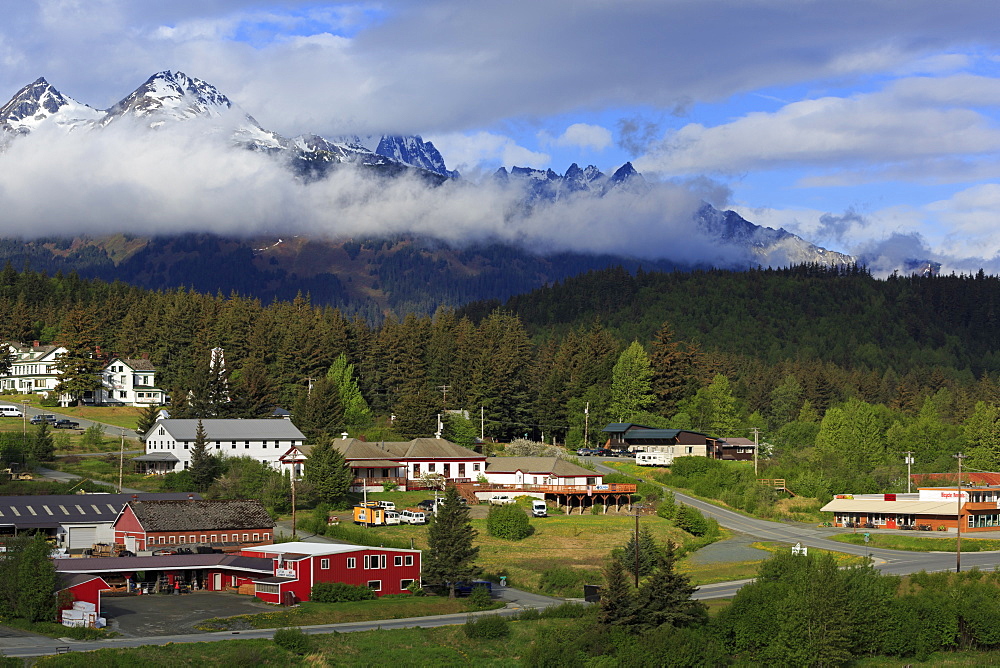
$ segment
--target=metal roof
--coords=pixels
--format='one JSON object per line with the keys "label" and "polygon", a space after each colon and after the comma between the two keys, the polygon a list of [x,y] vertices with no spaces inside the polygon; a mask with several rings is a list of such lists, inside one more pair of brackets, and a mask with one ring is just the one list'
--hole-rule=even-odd
{"label": "metal roof", "polygon": [[[188,493],[141,493],[137,494],[107,494],[0,496],[0,524],[34,528],[53,527],[69,524],[77,524],[112,523],[125,505],[136,497],[141,501],[157,501],[164,500],[175,501],[188,499]],[[201,499],[200,494],[193,494],[196,499]]]}
{"label": "metal roof", "polygon": [[216,566],[236,570],[249,571],[264,574],[273,572],[273,563],[272,559],[227,554],[212,553],[204,554],[128,557],[66,558],[54,560],[58,573],[96,573],[125,572],[149,570],[193,570]]}
{"label": "metal roof", "polygon": [[553,474],[560,477],[580,477],[584,476],[593,477],[602,475],[557,457],[491,457],[487,459],[486,468],[486,473],[512,473],[518,471],[535,474]]}
{"label": "metal roof", "polygon": [[870,499],[834,499],[819,510],[827,512],[864,512],[898,514],[951,515],[957,515],[957,505],[955,501],[929,501],[907,500],[888,501],[868,498]]}
{"label": "metal roof", "polygon": [[[210,441],[238,440],[293,440],[302,441],[306,438],[289,419],[266,419],[203,419],[201,422]],[[199,420],[195,419],[168,419],[159,420],[144,436],[148,438],[159,436],[158,431],[162,428],[172,439],[193,441]]]}

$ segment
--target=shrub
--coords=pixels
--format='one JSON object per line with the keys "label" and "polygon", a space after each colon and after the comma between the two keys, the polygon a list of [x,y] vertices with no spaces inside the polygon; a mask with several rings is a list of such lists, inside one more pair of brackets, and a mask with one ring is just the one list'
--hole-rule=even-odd
{"label": "shrub", "polygon": [[273,638],[275,644],[284,649],[295,654],[302,655],[309,653],[312,647],[312,640],[299,628],[280,628],[275,631]]}
{"label": "shrub", "polygon": [[492,598],[489,589],[484,586],[474,586],[467,600],[469,607],[474,610],[483,610],[492,606]]}
{"label": "shrub", "polygon": [[531,621],[539,619],[541,616],[539,609],[535,608],[527,608],[522,610],[516,615],[515,619],[521,621]]}
{"label": "shrub", "polygon": [[499,615],[486,615],[475,618],[470,618],[464,626],[464,631],[467,637],[474,639],[497,639],[506,637],[510,635],[510,627],[507,619]]}
{"label": "shrub", "polygon": [[375,591],[363,586],[336,582],[321,582],[313,585],[311,593],[311,600],[326,603],[349,602],[376,599]]}
{"label": "shrub", "polygon": [[647,482],[640,482],[637,486],[637,493],[642,496],[643,500],[647,502],[654,502],[658,500],[662,497],[662,489],[659,485],[655,485]]}
{"label": "shrub", "polygon": [[568,602],[542,609],[539,613],[540,618],[580,618],[597,612],[599,606],[589,606],[578,603],[569,602]]}
{"label": "shrub", "polygon": [[521,508],[514,504],[498,506],[490,506],[487,517],[487,531],[490,536],[510,540],[520,540],[529,536],[533,533],[528,516]]}
{"label": "shrub", "polygon": [[704,536],[710,531],[710,525],[702,513],[693,507],[680,504],[677,509],[675,523],[677,527],[695,536]]}

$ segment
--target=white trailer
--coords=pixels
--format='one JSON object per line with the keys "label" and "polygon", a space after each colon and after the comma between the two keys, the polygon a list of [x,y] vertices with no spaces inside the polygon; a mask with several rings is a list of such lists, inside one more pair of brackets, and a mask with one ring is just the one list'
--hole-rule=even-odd
{"label": "white trailer", "polygon": [[670,466],[672,463],[672,455],[660,452],[641,452],[636,454],[635,464],[639,466]]}

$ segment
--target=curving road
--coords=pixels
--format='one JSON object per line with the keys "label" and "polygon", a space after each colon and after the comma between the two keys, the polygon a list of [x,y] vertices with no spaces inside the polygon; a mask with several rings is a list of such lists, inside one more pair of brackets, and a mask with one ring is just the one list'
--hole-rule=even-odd
{"label": "curving road", "polygon": [[[698,508],[705,516],[715,518],[721,526],[765,540],[790,543],[799,543],[806,546],[861,556],[871,556],[875,561],[875,567],[885,573],[904,575],[922,570],[931,571],[950,570],[956,568],[956,554],[951,552],[914,552],[872,548],[833,541],[827,537],[834,533],[843,533],[844,529],[814,527],[757,519],[697,499],[671,489],[679,502]],[[962,552],[961,565],[963,569],[977,567],[981,570],[994,570],[1000,562],[1000,552]],[[595,460],[597,468],[607,473],[622,473]]]}

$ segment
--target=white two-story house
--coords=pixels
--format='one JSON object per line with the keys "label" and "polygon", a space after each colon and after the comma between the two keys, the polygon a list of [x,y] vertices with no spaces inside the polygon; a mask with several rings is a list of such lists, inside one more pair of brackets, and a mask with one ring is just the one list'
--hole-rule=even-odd
{"label": "white two-story house", "polygon": [[[306,438],[288,419],[202,419],[202,424],[207,436],[209,454],[217,456],[250,457],[279,469],[281,456],[291,448],[301,446]],[[194,445],[199,419],[171,419],[160,419],[144,436],[146,454],[132,459],[143,473],[164,473],[188,469],[191,465],[191,449]]]}
{"label": "white two-story house", "polygon": [[54,389],[58,381],[58,370],[54,367],[59,356],[68,351],[65,347],[53,345],[41,345],[37,340],[30,345],[13,342],[3,343],[0,349],[11,358],[11,367],[8,373],[0,377],[0,388],[4,393],[33,394],[45,394]]}
{"label": "white two-story house", "polygon": [[148,359],[134,359],[115,357],[101,371],[102,388],[95,393],[94,402],[103,405],[127,405],[134,406],[161,405],[165,403],[165,392],[155,385],[155,368]]}

